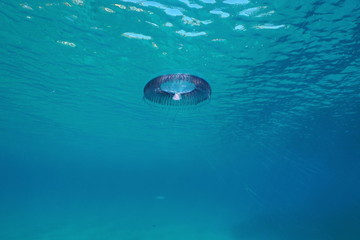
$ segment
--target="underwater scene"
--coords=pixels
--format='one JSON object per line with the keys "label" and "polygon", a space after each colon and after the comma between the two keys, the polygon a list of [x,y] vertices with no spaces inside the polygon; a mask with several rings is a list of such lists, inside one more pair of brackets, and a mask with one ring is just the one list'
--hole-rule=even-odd
{"label": "underwater scene", "polygon": [[360,240],[360,0],[276,0],[25,0],[0,0],[0,240]]}

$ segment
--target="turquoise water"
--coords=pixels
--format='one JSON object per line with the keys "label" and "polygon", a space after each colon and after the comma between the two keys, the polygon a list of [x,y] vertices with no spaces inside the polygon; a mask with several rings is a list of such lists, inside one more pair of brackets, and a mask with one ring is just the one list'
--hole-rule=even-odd
{"label": "turquoise water", "polygon": [[[360,233],[360,2],[356,0],[303,1],[199,0],[146,1],[142,0],[105,0],[33,1],[1,0],[0,8],[0,239],[5,240],[213,240],[359,240]],[[150,104],[143,99],[143,88],[148,81],[160,75],[180,72],[194,74],[207,80],[212,88],[211,100],[196,107],[175,108]]]}

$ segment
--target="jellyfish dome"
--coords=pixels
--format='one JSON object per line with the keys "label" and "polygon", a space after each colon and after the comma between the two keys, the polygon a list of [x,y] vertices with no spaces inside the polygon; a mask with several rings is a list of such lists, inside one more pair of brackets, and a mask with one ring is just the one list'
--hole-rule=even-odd
{"label": "jellyfish dome", "polygon": [[210,98],[211,92],[211,88],[209,84],[203,79],[199,77],[188,74],[178,73],[176,74],[171,74],[159,76],[149,81],[145,86],[144,91],[144,95],[145,99],[155,103],[164,105],[177,106],[196,105]]}

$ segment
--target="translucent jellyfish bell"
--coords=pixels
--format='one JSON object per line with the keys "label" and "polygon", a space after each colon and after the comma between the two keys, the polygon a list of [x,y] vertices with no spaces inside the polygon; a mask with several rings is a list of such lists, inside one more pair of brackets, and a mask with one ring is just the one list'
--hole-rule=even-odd
{"label": "translucent jellyfish bell", "polygon": [[173,99],[174,100],[181,100],[181,94],[192,92],[196,87],[192,82],[185,80],[184,81],[180,80],[176,80],[172,81],[169,81],[165,82],[160,85],[160,89],[165,92],[172,93],[174,94]]}
{"label": "translucent jellyfish bell", "polygon": [[206,100],[210,98],[211,93],[211,89],[209,84],[203,79],[199,77],[193,75],[187,74],[171,74],[159,76],[153,79],[147,83],[144,89],[144,97],[149,101],[164,105],[171,105],[180,106],[191,105],[195,105]]}

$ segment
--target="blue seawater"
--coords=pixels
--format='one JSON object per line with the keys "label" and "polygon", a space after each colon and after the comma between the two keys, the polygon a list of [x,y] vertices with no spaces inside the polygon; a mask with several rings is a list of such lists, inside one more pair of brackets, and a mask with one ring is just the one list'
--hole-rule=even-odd
{"label": "blue seawater", "polygon": [[[18,0],[0,0],[0,240],[7,240],[302,240],[359,240],[360,234],[360,0],[279,0],[275,1],[259,0],[66,0],[62,1]],[[212,87],[211,100],[199,106],[178,108],[150,104],[143,99],[143,88],[148,81],[161,74],[190,73],[205,79]]]}

